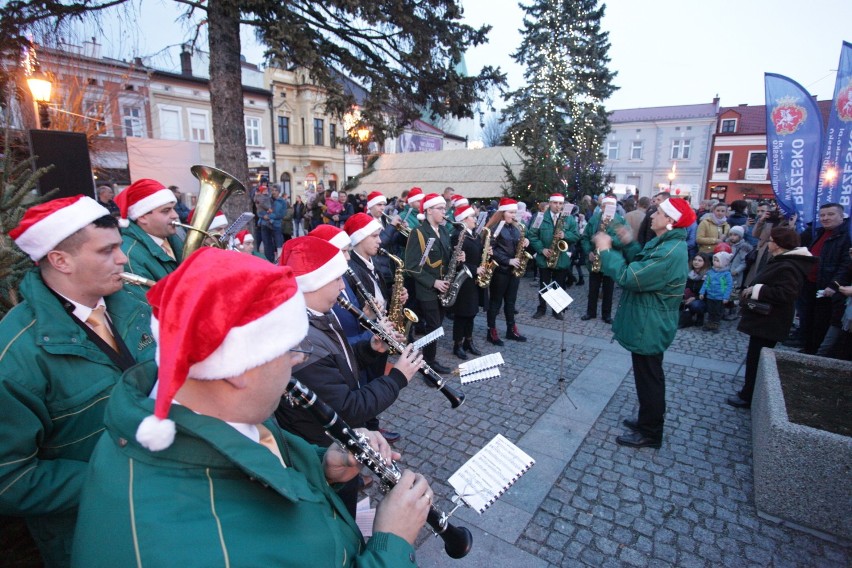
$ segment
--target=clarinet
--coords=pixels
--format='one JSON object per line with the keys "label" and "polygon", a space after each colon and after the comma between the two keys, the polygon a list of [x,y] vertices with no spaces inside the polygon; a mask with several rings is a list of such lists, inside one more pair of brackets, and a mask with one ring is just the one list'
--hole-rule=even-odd
{"label": "clarinet", "polygon": [[[405,349],[405,345],[398,341],[381,326],[369,318],[342,295],[337,298],[338,304],[351,313],[365,329],[369,330],[387,344],[392,353],[400,354]],[[432,369],[427,363],[423,362],[419,370],[423,377],[433,386],[439,389],[442,394],[450,401],[452,408],[457,408],[465,401],[465,394],[454,391],[439,374]]]}
{"label": "clarinet", "polygon": [[352,267],[347,267],[346,272],[355,285],[358,292],[364,300],[367,305],[373,310],[376,318],[380,318],[385,315],[374,296],[368,293],[363,283],[351,268]]}
{"label": "clarinet", "polygon": [[[369,469],[378,477],[381,490],[385,493],[394,487],[402,475],[394,461],[386,462],[379,453],[370,446],[366,437],[352,429],[331,407],[317,397],[314,392],[292,377],[286,388],[285,397],[292,406],[306,409],[322,426],[325,431],[339,446],[352,454],[358,462]],[[427,522],[433,532],[444,540],[446,553],[452,558],[458,559],[467,555],[472,547],[472,535],[467,528],[454,526],[448,522],[449,515],[439,510],[431,504],[427,517]]]}

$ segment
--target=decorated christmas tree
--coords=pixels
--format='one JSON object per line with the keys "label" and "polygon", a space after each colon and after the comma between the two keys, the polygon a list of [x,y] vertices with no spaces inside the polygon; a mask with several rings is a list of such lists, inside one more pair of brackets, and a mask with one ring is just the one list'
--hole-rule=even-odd
{"label": "decorated christmas tree", "polygon": [[505,95],[508,105],[502,116],[509,125],[506,142],[520,148],[524,155],[524,168],[518,176],[509,176],[508,194],[532,201],[546,200],[548,194],[559,191],[574,199],[583,194],[596,194],[602,191],[606,180],[602,170],[603,157],[601,147],[609,128],[608,116],[603,103],[617,88],[611,84],[615,74],[608,69],[608,33],[600,31],[604,8],[595,0],[537,0],[525,7],[523,41],[512,57],[525,68],[526,86]]}

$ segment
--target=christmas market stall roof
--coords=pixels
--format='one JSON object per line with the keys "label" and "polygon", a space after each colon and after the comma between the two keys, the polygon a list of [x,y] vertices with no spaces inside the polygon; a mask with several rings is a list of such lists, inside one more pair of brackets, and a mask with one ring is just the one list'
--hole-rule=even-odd
{"label": "christmas market stall roof", "polygon": [[504,146],[480,149],[462,149],[431,152],[421,152],[382,154],[373,166],[373,171],[361,179],[356,191],[378,191],[388,197],[399,196],[402,191],[419,186],[425,193],[442,193],[446,187],[453,187],[456,193],[468,198],[495,198],[503,195],[503,189],[507,184],[505,175],[504,162],[508,163],[517,177],[521,173],[522,161],[518,152],[514,147]]}

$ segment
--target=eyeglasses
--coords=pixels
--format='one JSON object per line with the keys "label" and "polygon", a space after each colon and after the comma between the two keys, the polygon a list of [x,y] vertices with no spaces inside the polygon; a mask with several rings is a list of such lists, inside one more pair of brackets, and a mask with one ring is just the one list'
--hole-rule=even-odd
{"label": "eyeglasses", "polygon": [[292,354],[293,365],[298,365],[307,361],[309,357],[314,351],[314,347],[311,341],[306,338],[296,346],[288,351]]}

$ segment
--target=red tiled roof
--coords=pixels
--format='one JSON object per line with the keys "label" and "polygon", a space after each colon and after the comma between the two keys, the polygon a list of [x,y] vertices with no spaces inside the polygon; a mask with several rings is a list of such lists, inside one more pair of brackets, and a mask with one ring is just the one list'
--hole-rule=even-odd
{"label": "red tiled roof", "polygon": [[[717,136],[761,135],[766,133],[766,105],[741,105],[733,107],[721,107],[719,111],[720,118],[730,111],[735,111],[738,115],[738,119],[736,132],[732,133],[725,133],[717,132]],[[817,101],[823,120],[824,127],[827,124],[831,106],[831,100]]]}

